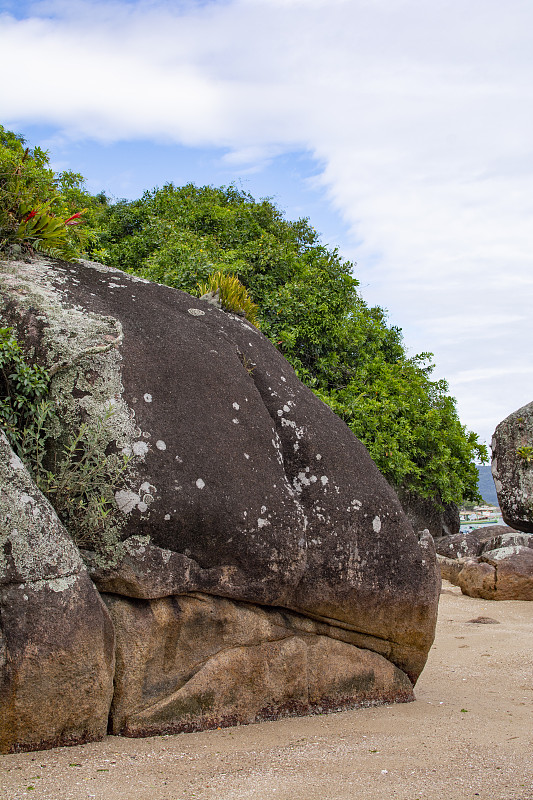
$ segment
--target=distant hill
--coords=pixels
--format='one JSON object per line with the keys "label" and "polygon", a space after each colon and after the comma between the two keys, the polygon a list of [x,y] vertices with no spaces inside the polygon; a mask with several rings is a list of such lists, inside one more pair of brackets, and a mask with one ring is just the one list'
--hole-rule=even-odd
{"label": "distant hill", "polygon": [[487,503],[494,505],[498,505],[498,501],[495,487],[490,465],[477,465],[478,473],[478,486],[480,494]]}

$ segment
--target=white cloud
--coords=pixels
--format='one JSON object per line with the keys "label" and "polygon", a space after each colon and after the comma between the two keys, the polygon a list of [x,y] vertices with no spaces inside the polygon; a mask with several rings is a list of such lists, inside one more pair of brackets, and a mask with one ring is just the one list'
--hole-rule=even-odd
{"label": "white cloud", "polygon": [[[465,422],[487,438],[515,393],[518,405],[533,397],[533,377],[529,370],[503,373],[509,395],[494,405],[485,377],[497,358],[500,370],[517,359],[530,363],[530,319],[532,305],[533,199],[531,192],[533,110],[530,41],[533,7],[523,0],[434,0],[226,0],[222,2],[50,2],[36,3],[25,19],[0,16],[0,71],[7,76],[16,64],[16,80],[3,80],[0,89],[0,112],[4,123],[50,122],[72,137],[92,137],[107,141],[138,137],[227,149],[226,161],[241,170],[257,169],[279,154],[301,147],[313,153],[323,168],[320,180],[329,198],[353,230],[353,251],[345,254],[358,262],[357,273],[368,299],[390,309],[392,321],[402,326],[412,350],[434,350],[440,370],[456,389]],[[475,367],[479,378],[466,382],[460,377]]]}

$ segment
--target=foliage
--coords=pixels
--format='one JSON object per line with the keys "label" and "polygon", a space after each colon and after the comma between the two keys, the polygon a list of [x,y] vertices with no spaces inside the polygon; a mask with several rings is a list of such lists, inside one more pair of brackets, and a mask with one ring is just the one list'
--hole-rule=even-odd
{"label": "foliage", "polygon": [[0,424],[14,450],[31,472],[39,489],[48,497],[56,512],[78,545],[98,547],[105,541],[109,545],[118,539],[119,521],[114,495],[122,480],[129,461],[128,457],[117,454],[103,455],[108,441],[105,434],[105,425],[112,412],[102,420],[82,424],[77,432],[58,448],[56,440],[58,417],[57,407],[48,397],[50,379],[46,369],[34,364],[28,364],[11,328],[0,328]]}
{"label": "foliage", "polygon": [[11,328],[0,328],[0,423],[13,449],[22,460],[31,464],[34,470],[41,470],[45,451],[46,435],[44,431],[51,414],[51,406],[45,399],[48,393],[49,379],[45,370],[40,366],[27,363]]}
{"label": "foliage", "polygon": [[79,546],[98,546],[105,542],[109,545],[118,542],[120,523],[114,496],[121,483],[131,458],[120,453],[102,456],[108,442],[105,424],[113,412],[108,412],[104,419],[82,424],[76,435],[67,441],[60,452],[53,451],[51,457],[51,468],[41,472],[37,477],[38,486],[49,499],[58,515]]}
{"label": "foliage", "polygon": [[358,282],[353,276],[354,265],[323,245],[308,220],[286,221],[278,208],[268,200],[257,201],[233,186],[223,188],[167,185],[132,202],[123,201],[106,207],[100,220],[99,249],[92,255],[110,265],[195,294],[198,283],[206,285],[213,273],[236,276],[260,308],[256,316],[261,328],[294,367],[300,379],[341,416],[366,446],[388,480],[399,488],[444,501],[478,500],[476,459],[487,461],[486,448],[461,425],[445,381],[431,381],[430,353],[408,358],[399,328],[388,326],[383,309],[368,307],[357,293]]}
{"label": "foliage", "polygon": [[216,300],[224,310],[245,316],[253,324],[258,327],[257,314],[258,308],[251,298],[246,289],[236,276],[218,271],[209,276],[207,282],[198,284],[198,290],[202,299]]}
{"label": "foliage", "polygon": [[96,209],[99,203],[84,191],[82,176],[68,171],[57,175],[50,169],[48,154],[39,147],[32,149],[25,147],[24,139],[0,127],[0,251],[10,255],[15,255],[43,251],[50,255],[67,259],[74,259],[80,256],[88,244],[91,235],[83,223],[89,209],[83,201],[88,201],[91,207]]}

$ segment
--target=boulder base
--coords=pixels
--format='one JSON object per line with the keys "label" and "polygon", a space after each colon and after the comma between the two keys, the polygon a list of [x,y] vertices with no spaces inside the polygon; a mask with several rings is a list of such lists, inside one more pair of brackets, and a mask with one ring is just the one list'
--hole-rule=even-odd
{"label": "boulder base", "polygon": [[133,601],[113,595],[103,595],[117,631],[117,666],[111,720],[111,732],[130,736],[198,730],[275,718],[293,713],[299,714],[378,703],[413,700],[412,685],[406,675],[382,656],[332,637],[332,633],[349,640],[351,634],[287,611],[259,608],[253,605],[198,594],[151,601]]}

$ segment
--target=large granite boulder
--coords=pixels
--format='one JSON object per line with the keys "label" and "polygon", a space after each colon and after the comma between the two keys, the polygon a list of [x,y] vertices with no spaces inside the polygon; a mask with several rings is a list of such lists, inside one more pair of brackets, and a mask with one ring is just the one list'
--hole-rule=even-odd
{"label": "large granite boulder", "polygon": [[472,532],[443,538],[437,544],[437,557],[442,577],[461,588],[462,593],[469,596],[493,600],[533,600],[533,534],[521,533],[501,524],[484,527]]}
{"label": "large granite boulder", "polygon": [[511,414],[497,426],[492,439],[492,470],[500,508],[504,521],[513,528],[526,532],[533,532],[533,401]]}
{"label": "large granite boulder", "polygon": [[113,688],[114,664],[114,630],[105,606],[89,577],[77,549],[59,521],[53,509],[36,487],[22,463],[11,449],[5,436],[0,434],[0,753],[79,743],[101,738],[106,733]]}
{"label": "large granite boulder", "polygon": [[[81,421],[103,428],[102,460],[121,452],[133,457],[115,492],[116,508],[91,540],[77,536],[96,586],[105,593],[117,634],[117,686],[112,715],[113,730],[128,732],[187,729],[323,706],[406,698],[423,667],[433,639],[440,581],[431,536],[414,534],[396,496],[350,430],[297,379],[291,367],[261,333],[248,322],[183,293],[89,262],[73,264],[38,259],[4,264],[0,276],[3,321],[16,327],[29,353],[53,371],[52,394],[60,410],[59,443],[78,429]],[[304,671],[297,686],[293,672],[296,664]],[[159,644],[147,649],[139,644],[144,637]],[[262,680],[272,663],[272,682]],[[241,672],[250,688],[242,693]],[[209,695],[209,682],[218,688]]]}

